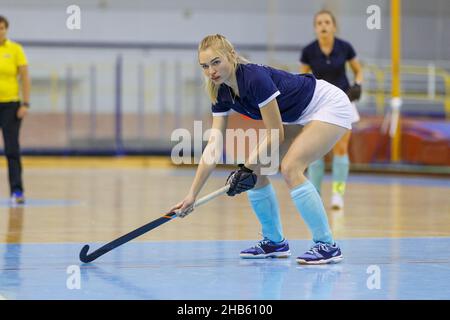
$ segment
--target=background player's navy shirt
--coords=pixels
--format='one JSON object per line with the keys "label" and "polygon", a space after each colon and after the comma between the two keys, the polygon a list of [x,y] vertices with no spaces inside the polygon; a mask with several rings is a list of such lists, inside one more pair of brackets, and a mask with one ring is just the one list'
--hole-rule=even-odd
{"label": "background player's navy shirt", "polygon": [[300,60],[301,62],[310,66],[313,74],[318,79],[322,79],[340,88],[345,92],[349,89],[350,85],[345,71],[345,65],[347,61],[352,59],[357,55],[350,43],[335,37],[333,48],[329,56],[325,55],[320,48],[318,40],[311,43],[303,49]]}
{"label": "background player's navy shirt", "polygon": [[231,109],[236,111],[253,119],[260,120],[262,119],[260,108],[276,98],[280,111],[281,117],[283,122],[292,122],[298,119],[303,111],[305,110],[312,98],[316,84],[316,80],[312,74],[292,74],[292,73],[257,64],[239,64],[236,70],[236,77],[239,90],[239,97],[232,96],[232,90],[225,84],[221,84],[218,94],[218,102],[212,105],[212,109],[213,115],[228,114]]}

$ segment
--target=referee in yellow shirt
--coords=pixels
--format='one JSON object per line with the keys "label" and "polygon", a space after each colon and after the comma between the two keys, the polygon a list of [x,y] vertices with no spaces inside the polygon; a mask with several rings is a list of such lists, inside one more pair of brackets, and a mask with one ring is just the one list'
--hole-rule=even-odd
{"label": "referee in yellow shirt", "polygon": [[[7,38],[7,33],[9,25],[8,20],[4,17],[0,15],[0,124],[3,133],[5,153],[8,163],[10,192],[12,204],[22,204],[25,200],[22,179],[22,170],[19,140],[19,133],[22,119],[26,116],[29,108],[30,86],[30,80],[28,72],[27,59],[21,45],[12,41]],[[19,96],[19,86],[21,88],[22,100]]]}

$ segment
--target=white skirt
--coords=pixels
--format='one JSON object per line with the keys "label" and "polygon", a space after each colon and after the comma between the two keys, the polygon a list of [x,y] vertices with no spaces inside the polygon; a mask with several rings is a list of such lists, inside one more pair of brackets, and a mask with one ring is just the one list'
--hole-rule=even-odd
{"label": "white skirt", "polygon": [[311,101],[300,117],[297,121],[282,124],[290,125],[299,124],[304,126],[311,121],[316,120],[337,125],[351,130],[352,126],[352,123],[359,121],[359,115],[354,104],[350,102],[348,96],[340,89],[324,80],[317,80],[315,90]]}

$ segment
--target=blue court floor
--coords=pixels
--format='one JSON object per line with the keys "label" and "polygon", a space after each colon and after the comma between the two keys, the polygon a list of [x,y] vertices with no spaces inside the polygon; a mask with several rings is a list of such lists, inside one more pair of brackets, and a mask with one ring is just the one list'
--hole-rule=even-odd
{"label": "blue court floor", "polygon": [[[290,259],[244,260],[238,257],[239,251],[254,244],[250,241],[234,241],[132,242],[114,250],[90,264],[79,263],[78,256],[82,243],[59,244],[0,244],[0,299],[156,299],[173,300],[202,299],[206,300],[251,299],[450,299],[450,238],[403,238],[399,239],[351,239],[339,241],[345,258],[341,264],[318,266],[300,266],[295,261],[295,256],[308,249],[310,242],[305,240],[289,240],[293,255]],[[94,242],[91,246],[91,252],[103,244]]]}

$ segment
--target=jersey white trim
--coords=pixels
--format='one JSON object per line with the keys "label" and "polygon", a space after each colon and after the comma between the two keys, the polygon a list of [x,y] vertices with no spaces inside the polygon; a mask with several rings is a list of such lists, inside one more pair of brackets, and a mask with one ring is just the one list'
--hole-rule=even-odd
{"label": "jersey white trim", "polygon": [[259,108],[261,108],[268,104],[270,102],[277,97],[277,96],[281,94],[280,91],[277,91],[268,98],[264,101],[258,104]]}
{"label": "jersey white trim", "polygon": [[212,115],[215,116],[228,116],[231,112],[231,110],[224,112],[213,112]]}

